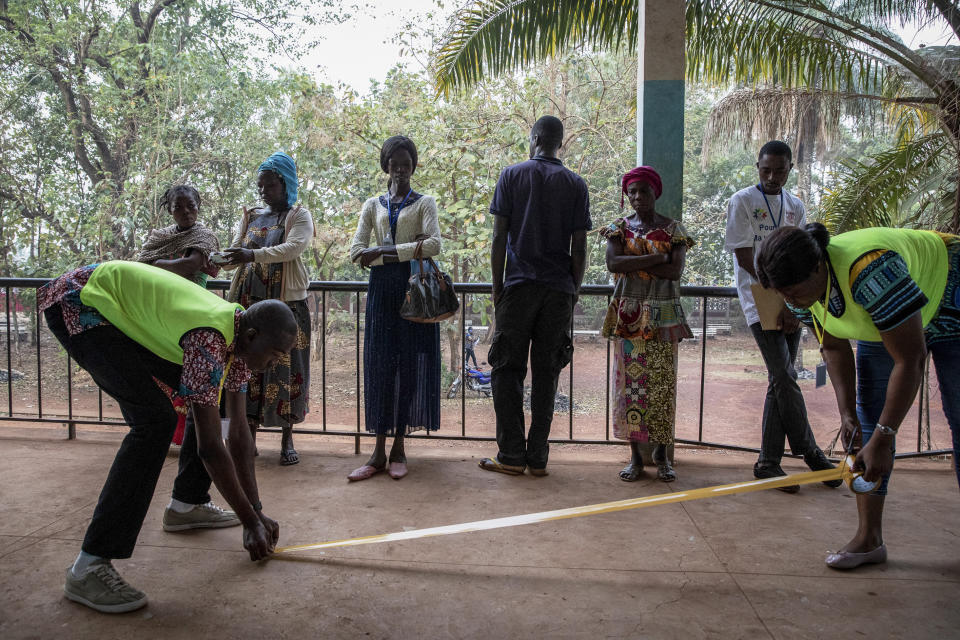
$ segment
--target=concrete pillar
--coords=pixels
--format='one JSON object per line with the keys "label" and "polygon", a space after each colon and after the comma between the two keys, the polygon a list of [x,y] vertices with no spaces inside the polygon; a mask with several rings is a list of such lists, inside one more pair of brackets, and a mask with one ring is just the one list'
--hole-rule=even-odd
{"label": "concrete pillar", "polygon": [[637,164],[653,166],[661,176],[663,183],[663,194],[657,204],[658,213],[680,220],[682,203],[684,143],[685,45],[685,0],[638,0],[639,37],[638,45],[637,122]]}

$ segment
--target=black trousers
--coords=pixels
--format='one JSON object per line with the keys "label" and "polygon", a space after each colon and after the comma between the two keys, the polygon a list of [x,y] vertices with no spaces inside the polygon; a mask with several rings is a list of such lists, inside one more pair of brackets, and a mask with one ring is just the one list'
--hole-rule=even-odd
{"label": "black trousers", "polygon": [[464,367],[466,367],[468,362],[472,359],[474,368],[478,367],[476,356],[473,348],[464,348]]}
{"label": "black trousers", "polygon": [[[177,421],[177,415],[171,403],[155,382],[154,377],[175,389],[179,387],[182,367],[159,357],[112,326],[97,327],[74,336],[68,335],[59,303],[45,310],[46,321],[51,331],[75,361],[90,374],[101,389],[115,399],[130,430],[121,444],[103,487],[81,549],[90,554],[111,559],[130,558],[156,486]],[[197,466],[203,467],[197,452],[195,429],[187,428],[179,466],[184,475],[178,476],[179,494],[186,503],[205,496],[210,486],[209,475],[198,473]]]}
{"label": "black trousers", "polygon": [[[553,416],[556,389],[560,372],[571,360],[573,352],[570,330],[574,296],[531,283],[511,286],[505,289],[496,307],[496,330],[487,358],[492,368],[492,388],[495,411],[499,461],[505,464],[540,469],[546,467],[549,452],[548,439]],[[528,357],[531,371],[531,420],[529,432],[525,438],[523,403],[523,383],[526,376]]]}

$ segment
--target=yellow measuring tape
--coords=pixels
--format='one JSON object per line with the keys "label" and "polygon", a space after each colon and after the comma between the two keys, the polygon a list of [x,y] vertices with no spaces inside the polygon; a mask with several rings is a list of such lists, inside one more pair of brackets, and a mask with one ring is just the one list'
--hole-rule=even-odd
{"label": "yellow measuring tape", "polygon": [[794,485],[806,484],[841,479],[849,484],[861,474],[852,470],[853,457],[849,455],[845,461],[833,469],[696,489],[692,490],[549,511],[436,527],[412,530],[319,543],[281,547],[274,550],[278,554],[391,542],[501,528],[552,521],[689,501],[707,498],[740,494]]}

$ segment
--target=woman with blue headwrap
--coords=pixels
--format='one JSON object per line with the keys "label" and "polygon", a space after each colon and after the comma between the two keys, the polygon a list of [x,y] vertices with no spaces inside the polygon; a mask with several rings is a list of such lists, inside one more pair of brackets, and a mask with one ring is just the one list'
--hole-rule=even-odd
{"label": "woman with blue headwrap", "polygon": [[249,382],[247,400],[247,416],[255,439],[258,426],[282,428],[281,465],[291,465],[300,462],[293,444],[292,425],[303,421],[309,409],[310,316],[305,302],[309,278],[301,256],[310,245],[313,234],[313,220],[308,210],[297,202],[298,180],[295,162],[287,154],[277,151],[259,166],[257,181],[258,192],[265,206],[245,209],[243,219],[230,249],[224,251],[230,261],[224,268],[239,268],[235,274],[228,298],[246,307],[261,300],[278,298],[289,305],[297,321],[298,333],[294,348],[272,368],[254,375]]}

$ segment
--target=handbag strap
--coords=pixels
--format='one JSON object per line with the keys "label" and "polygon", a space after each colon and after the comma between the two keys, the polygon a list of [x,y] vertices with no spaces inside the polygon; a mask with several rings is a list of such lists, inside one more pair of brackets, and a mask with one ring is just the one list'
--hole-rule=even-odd
{"label": "handbag strap", "polygon": [[[425,273],[424,266],[424,262],[422,246],[424,241],[420,239],[417,243],[414,253],[413,258],[418,261],[419,271],[420,276]],[[428,258],[426,259],[432,264],[432,259]]]}

